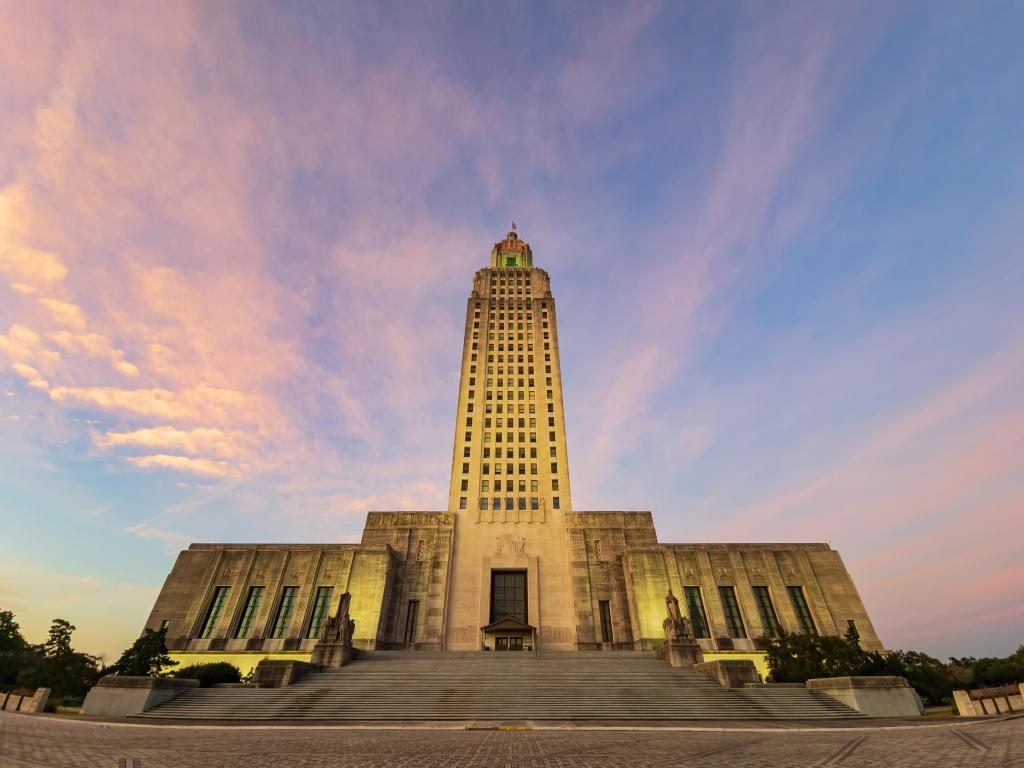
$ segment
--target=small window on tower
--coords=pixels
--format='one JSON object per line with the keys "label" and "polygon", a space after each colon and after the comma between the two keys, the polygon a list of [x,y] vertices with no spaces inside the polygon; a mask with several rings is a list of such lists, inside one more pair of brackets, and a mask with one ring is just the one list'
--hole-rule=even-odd
{"label": "small window on tower", "polygon": [[552,501],[552,505],[554,509],[560,509],[560,501],[559,497],[553,497]]}

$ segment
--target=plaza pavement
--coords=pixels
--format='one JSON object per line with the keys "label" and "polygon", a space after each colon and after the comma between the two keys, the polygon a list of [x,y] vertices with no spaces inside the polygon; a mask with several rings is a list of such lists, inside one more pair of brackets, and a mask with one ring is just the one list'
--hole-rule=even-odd
{"label": "plaza pavement", "polygon": [[180,768],[184,766],[214,766],[218,768],[305,767],[357,768],[396,767],[421,768],[665,768],[695,766],[764,766],[768,768],[807,766],[939,768],[1024,766],[1024,717],[979,721],[954,720],[903,722],[863,721],[840,724],[739,724],[675,723],[648,727],[549,723],[485,724],[442,723],[403,727],[142,725],[67,717],[0,713],[0,767],[5,768]]}

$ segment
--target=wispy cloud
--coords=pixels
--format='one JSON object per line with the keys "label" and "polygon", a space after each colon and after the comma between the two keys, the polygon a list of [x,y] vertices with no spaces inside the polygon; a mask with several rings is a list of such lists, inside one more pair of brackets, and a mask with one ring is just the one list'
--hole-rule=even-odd
{"label": "wispy cloud", "polygon": [[[210,539],[245,526],[255,538],[357,538],[365,508],[438,509],[446,500],[463,316],[471,275],[513,217],[555,281],[575,502],[653,506],[662,531],[714,530],[747,537],[831,535],[854,567],[887,569],[908,585],[931,574],[923,562],[899,571],[900,549],[873,548],[848,520],[901,521],[907,542],[924,528],[939,532],[917,552],[961,565],[946,543],[966,534],[953,511],[974,508],[995,527],[1017,498],[1010,484],[1019,425],[1011,342],[999,351],[997,324],[964,320],[989,301],[991,315],[1015,318],[1010,262],[991,243],[971,242],[957,272],[936,253],[959,231],[999,229],[988,207],[1000,196],[1004,224],[1021,218],[1005,204],[1019,184],[1019,141],[996,130],[1016,97],[1019,68],[966,53],[983,27],[984,52],[1011,50],[981,9],[937,9],[905,23],[918,10],[820,6],[699,8],[662,3],[492,7],[485,17],[383,6],[292,8],[179,2],[113,8],[15,4],[0,14],[0,368],[5,458],[13,491],[0,500],[5,522],[25,543],[44,540],[33,521],[69,519],[67,497],[111,504],[89,531],[122,530],[139,548],[180,546],[179,530]],[[932,318],[901,306],[925,283],[948,298]],[[991,271],[1004,286],[967,297],[962,277],[972,269]],[[984,583],[1003,590],[1013,569],[964,585],[964,597]],[[984,622],[1008,622],[995,603],[983,604]],[[158,584],[166,566],[153,557],[148,578]],[[89,571],[95,585],[128,581]],[[894,628],[893,604],[873,595]],[[780,291],[778,271],[800,272]],[[880,369],[893,389],[872,386]]]}

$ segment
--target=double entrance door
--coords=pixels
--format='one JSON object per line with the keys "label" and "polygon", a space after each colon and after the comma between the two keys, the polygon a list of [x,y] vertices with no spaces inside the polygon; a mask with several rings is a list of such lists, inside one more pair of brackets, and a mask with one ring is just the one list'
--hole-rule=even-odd
{"label": "double entrance door", "polygon": [[495,637],[495,651],[523,651],[523,640],[522,636],[512,636],[510,637]]}

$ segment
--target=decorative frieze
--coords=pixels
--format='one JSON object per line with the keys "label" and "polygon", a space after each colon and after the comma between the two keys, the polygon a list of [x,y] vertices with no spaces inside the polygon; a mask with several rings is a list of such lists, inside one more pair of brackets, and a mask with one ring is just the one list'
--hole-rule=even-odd
{"label": "decorative frieze", "polygon": [[454,526],[454,514],[446,512],[369,512],[365,528],[370,529],[421,528],[449,528]]}

